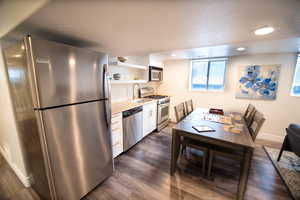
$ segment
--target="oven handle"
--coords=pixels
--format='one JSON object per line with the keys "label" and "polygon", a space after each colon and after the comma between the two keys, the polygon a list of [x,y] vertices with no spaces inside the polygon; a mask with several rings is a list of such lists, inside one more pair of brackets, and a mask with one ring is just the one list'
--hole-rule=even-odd
{"label": "oven handle", "polygon": [[165,104],[160,104],[159,107],[162,108],[169,106],[170,106],[170,103],[163,103]]}

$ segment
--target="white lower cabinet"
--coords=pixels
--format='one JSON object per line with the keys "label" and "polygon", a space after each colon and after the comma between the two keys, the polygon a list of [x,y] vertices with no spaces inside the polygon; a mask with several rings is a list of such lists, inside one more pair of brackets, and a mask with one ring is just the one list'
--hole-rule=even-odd
{"label": "white lower cabinet", "polygon": [[111,134],[112,144],[113,158],[114,158],[119,155],[119,154],[123,152],[123,132],[122,117],[122,113],[118,113],[113,115],[112,114],[111,127]]}
{"label": "white lower cabinet", "polygon": [[153,103],[149,103],[144,105],[143,108],[143,137],[144,137],[150,133],[154,130],[156,129],[157,123],[157,103],[155,102]]}

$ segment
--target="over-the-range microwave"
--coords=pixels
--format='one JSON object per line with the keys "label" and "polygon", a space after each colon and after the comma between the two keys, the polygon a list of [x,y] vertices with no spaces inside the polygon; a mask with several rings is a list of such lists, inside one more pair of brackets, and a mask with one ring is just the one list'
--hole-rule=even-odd
{"label": "over-the-range microwave", "polygon": [[159,67],[151,66],[149,66],[149,81],[162,81],[163,79],[163,69]]}

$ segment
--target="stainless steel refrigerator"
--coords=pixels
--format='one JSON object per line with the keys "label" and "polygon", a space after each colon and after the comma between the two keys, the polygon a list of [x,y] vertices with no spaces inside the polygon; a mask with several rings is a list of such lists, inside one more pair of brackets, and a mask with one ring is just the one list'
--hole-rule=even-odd
{"label": "stainless steel refrigerator", "polygon": [[106,54],[73,47],[68,45],[33,38],[29,36],[23,40],[3,50],[15,113],[19,133],[25,154],[28,168],[32,175],[32,186],[43,199],[60,200],[78,200],[85,195],[113,173],[112,154],[110,134],[110,94],[107,67],[108,58]]}

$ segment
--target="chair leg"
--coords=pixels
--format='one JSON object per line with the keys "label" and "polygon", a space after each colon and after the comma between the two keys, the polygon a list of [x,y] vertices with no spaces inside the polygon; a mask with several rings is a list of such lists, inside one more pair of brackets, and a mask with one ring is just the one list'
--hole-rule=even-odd
{"label": "chair leg", "polygon": [[277,160],[277,162],[279,162],[281,157],[284,150],[289,150],[290,148],[289,149],[289,144],[287,136],[286,135],[283,143],[279,154]]}
{"label": "chair leg", "polygon": [[182,145],[181,154],[182,155],[183,155],[185,150],[186,150],[186,146],[184,145]]}
{"label": "chair leg", "polygon": [[277,160],[277,162],[279,162],[282,155],[284,149],[283,146],[282,146],[279,154]]}
{"label": "chair leg", "polygon": [[211,177],[212,166],[213,164],[214,155],[213,151],[210,150],[209,153],[209,158],[208,169],[207,176],[210,177]]}
{"label": "chair leg", "polygon": [[206,164],[207,158],[208,150],[204,150],[206,151],[203,151],[202,166],[202,172],[203,176],[205,176]]}

